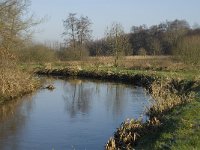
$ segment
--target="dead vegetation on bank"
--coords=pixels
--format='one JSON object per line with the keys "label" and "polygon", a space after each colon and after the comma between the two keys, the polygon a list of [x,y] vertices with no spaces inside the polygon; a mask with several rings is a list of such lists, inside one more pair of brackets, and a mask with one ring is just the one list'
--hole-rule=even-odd
{"label": "dead vegetation on bank", "polygon": [[33,78],[30,74],[23,72],[17,65],[15,60],[15,56],[8,52],[8,51],[1,49],[0,52],[0,103],[6,100],[9,100],[14,98],[19,97],[25,94],[29,93],[33,91],[37,88],[39,84],[37,80]]}
{"label": "dead vegetation on bank", "polygon": [[19,69],[15,68],[9,69],[11,68],[8,68],[4,69],[0,69],[0,93],[1,99],[0,97],[0,102],[18,97],[22,96],[23,95],[31,92],[35,90],[38,86],[38,81],[35,80],[30,74],[23,72]]}

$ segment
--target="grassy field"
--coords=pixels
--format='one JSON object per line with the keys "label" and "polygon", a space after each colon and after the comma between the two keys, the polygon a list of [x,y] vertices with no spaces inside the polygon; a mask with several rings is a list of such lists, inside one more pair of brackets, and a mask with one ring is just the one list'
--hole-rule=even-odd
{"label": "grassy field", "polygon": [[[128,57],[123,57],[120,59],[119,60],[118,67],[121,67],[131,69],[135,69],[156,70],[176,70],[185,69],[186,65],[179,63],[172,59],[172,57],[168,56],[126,56]],[[112,57],[89,57],[81,61],[73,61],[59,62],[58,65],[80,66],[84,66],[93,67],[93,66],[97,67],[106,66],[111,67],[109,66],[114,66],[114,58]],[[57,64],[56,62],[55,65]]]}
{"label": "grassy field", "polygon": [[31,72],[36,69],[58,69],[69,68],[79,70],[81,69],[86,70],[104,71],[121,72],[133,74],[153,74],[157,75],[161,77],[168,77],[179,78],[195,80],[199,80],[200,78],[200,66],[194,66],[188,65],[178,62],[171,57],[169,56],[127,56],[129,57],[124,57],[119,61],[119,65],[118,67],[114,67],[114,58],[112,57],[88,57],[87,59],[80,61],[64,61],[66,62],[61,61],[57,62],[41,63],[37,63],[21,64],[21,68],[27,70]]}

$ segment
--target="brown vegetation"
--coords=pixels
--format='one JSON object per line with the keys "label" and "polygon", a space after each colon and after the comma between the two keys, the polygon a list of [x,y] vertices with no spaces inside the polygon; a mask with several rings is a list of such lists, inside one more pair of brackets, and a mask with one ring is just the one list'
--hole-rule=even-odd
{"label": "brown vegetation", "polygon": [[32,16],[27,15],[28,10],[29,2],[28,0],[4,0],[0,2],[0,103],[3,101],[12,99],[27,93],[31,92],[38,86],[38,82],[29,74],[24,72],[18,67],[17,63],[17,59],[16,55],[12,52],[20,49],[25,41],[30,37],[31,33],[30,28],[38,23],[33,20]]}
{"label": "brown vegetation", "polygon": [[30,45],[29,45],[23,48],[23,46],[20,50],[16,51],[15,50],[15,54],[18,58],[19,63],[33,63],[31,62],[37,63],[54,62],[57,60],[56,52],[52,49],[44,45],[40,44],[32,44]]}
{"label": "brown vegetation", "polygon": [[38,81],[34,79],[33,78],[30,74],[24,72],[17,67],[16,62],[14,59],[15,57],[4,49],[1,49],[0,52],[0,94],[0,103],[3,101],[15,98],[22,95],[33,91],[38,85]]}
{"label": "brown vegetation", "polygon": [[[176,61],[170,56],[125,56],[127,57],[123,57],[123,59],[118,60],[118,67],[120,68],[122,67],[127,69],[146,70],[153,70],[162,71],[160,70],[175,71],[188,69],[192,69],[189,66],[182,63]],[[101,57],[88,57],[81,61],[75,60],[77,61],[61,61],[53,64],[57,65],[55,66],[66,67],[68,66],[75,67],[79,66],[84,67],[96,67],[98,70],[98,67],[114,67],[115,65],[115,58],[111,56],[103,56]]]}
{"label": "brown vegetation", "polygon": [[181,40],[180,40],[177,47],[174,51],[174,53],[176,57],[177,58],[183,62],[189,64],[195,65],[199,65],[200,63],[200,35],[194,35],[185,37]]}
{"label": "brown vegetation", "polygon": [[30,74],[23,72],[20,70],[16,68],[17,69],[11,68],[13,69],[8,68],[0,69],[0,89],[0,95],[1,97],[0,102],[6,100],[12,99],[17,97],[20,96],[25,95],[23,94],[29,93],[33,91],[37,88],[39,84],[38,83]]}

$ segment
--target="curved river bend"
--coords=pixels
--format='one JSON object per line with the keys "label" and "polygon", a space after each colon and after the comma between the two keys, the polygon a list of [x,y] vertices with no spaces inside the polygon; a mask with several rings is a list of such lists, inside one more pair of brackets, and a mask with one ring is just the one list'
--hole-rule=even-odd
{"label": "curved river bend", "polygon": [[112,83],[99,81],[74,79],[62,80],[47,79],[57,88],[52,91],[45,89],[40,90],[36,93],[30,96],[26,96],[22,100],[12,101],[0,106],[0,150],[51,150],[86,149],[91,150],[104,149],[104,146],[107,141],[113,134],[117,127],[127,118],[139,118],[146,108],[144,107],[149,105],[148,99],[151,98],[146,93],[144,89],[139,87],[132,87],[132,86],[119,83]]}

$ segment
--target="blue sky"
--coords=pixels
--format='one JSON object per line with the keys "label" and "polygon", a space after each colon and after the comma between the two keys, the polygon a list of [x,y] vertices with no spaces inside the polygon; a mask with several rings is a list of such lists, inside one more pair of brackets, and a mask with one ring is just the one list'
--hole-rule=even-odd
{"label": "blue sky", "polygon": [[200,10],[200,0],[32,0],[31,9],[37,18],[44,17],[48,18],[47,21],[39,25],[35,29],[36,33],[35,34],[34,39],[41,42],[48,41],[58,41],[62,42],[61,34],[64,31],[62,21],[67,17],[70,12],[80,15],[88,16],[92,22],[93,38],[101,38],[104,34],[106,27],[111,25],[113,21],[120,22],[123,26],[126,32],[130,31],[131,26],[136,25],[140,25],[145,24],[149,26],[168,20],[180,19],[184,19],[188,21],[192,25],[196,23],[200,24],[200,16],[199,18]]}

